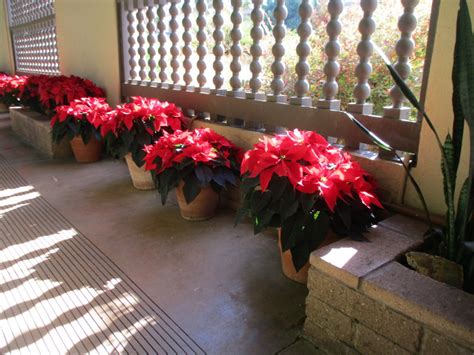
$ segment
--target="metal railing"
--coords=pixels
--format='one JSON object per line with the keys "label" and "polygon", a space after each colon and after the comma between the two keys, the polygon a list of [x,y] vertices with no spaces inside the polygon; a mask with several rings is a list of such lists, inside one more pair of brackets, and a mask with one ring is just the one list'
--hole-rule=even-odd
{"label": "metal railing", "polygon": [[54,7],[54,0],[8,0],[9,22],[15,61],[15,68],[18,73],[27,74],[44,74],[55,75],[60,73],[58,52],[56,40],[56,29]]}
{"label": "metal railing", "polygon": [[[340,18],[346,0],[327,0],[327,11],[330,17],[327,26],[327,41],[324,48],[311,48],[308,40],[312,33],[310,18],[313,10],[310,0],[300,0],[299,9],[300,23],[297,30],[299,40],[296,49],[298,60],[293,69],[285,64],[285,48],[282,43],[287,33],[284,22],[288,13],[284,0],[275,0],[271,30],[273,35],[270,91],[262,91],[262,48],[260,43],[264,32],[265,14],[262,9],[263,0],[252,0],[249,8],[242,8],[243,0],[118,0],[121,37],[123,78],[122,95],[126,97],[137,95],[153,97],[171,101],[195,114],[225,123],[260,130],[274,130],[278,127],[310,129],[343,142],[347,149],[358,150],[361,144],[371,143],[370,139],[358,130],[341,109],[341,102],[338,98],[339,53],[341,49],[338,39],[343,27]],[[373,105],[368,102],[371,94],[369,79],[372,70],[371,61],[373,50],[372,35],[377,28],[372,17],[377,7],[377,0],[360,0],[361,15],[359,25],[360,39],[356,49],[358,59],[353,71],[358,80],[352,92],[353,100],[345,109],[353,114],[370,129],[399,151],[417,153],[420,129],[420,121],[408,119],[411,109],[403,105],[405,99],[397,86],[392,87],[389,94],[392,105],[384,108],[382,116],[373,115]],[[419,0],[404,0],[398,23],[400,38],[393,45],[396,49],[397,59],[396,68],[404,80],[410,76],[410,57],[415,49],[412,35],[417,23],[414,12]],[[324,51],[326,58],[324,67],[325,79],[321,97],[315,101],[310,97],[308,60],[315,51]],[[242,24],[244,16],[252,20],[250,55],[252,59],[245,71],[242,64]],[[283,76],[288,70],[295,70],[297,75],[292,96],[286,97]],[[225,54],[224,41],[228,42],[227,64],[224,59]],[[228,87],[223,74],[228,67]],[[223,26],[231,27],[226,38]],[[231,11],[227,19],[224,10]],[[207,30],[211,23],[212,31]]]}

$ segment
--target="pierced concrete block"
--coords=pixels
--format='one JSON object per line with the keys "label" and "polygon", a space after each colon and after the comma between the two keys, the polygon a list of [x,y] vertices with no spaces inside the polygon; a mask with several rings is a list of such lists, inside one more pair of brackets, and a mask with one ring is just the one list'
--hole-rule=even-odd
{"label": "pierced concrete block", "polygon": [[62,158],[71,156],[72,152],[69,141],[67,139],[63,139],[60,144],[53,143],[51,133],[50,120],[45,116],[39,113],[33,111],[27,108],[17,107],[10,107],[10,113],[11,125],[13,130],[21,140],[30,145],[51,158]]}

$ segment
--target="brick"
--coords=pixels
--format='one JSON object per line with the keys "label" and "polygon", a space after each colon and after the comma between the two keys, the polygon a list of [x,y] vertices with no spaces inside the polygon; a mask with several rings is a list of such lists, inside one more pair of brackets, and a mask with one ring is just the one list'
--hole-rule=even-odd
{"label": "brick", "polygon": [[315,251],[311,253],[310,260],[311,265],[320,270],[330,275],[353,288],[358,288],[361,278],[380,267],[394,260],[408,250],[412,250],[421,245],[422,240],[415,239],[403,235],[390,229],[379,226],[376,228],[372,228],[365,236],[368,241],[357,241],[347,238],[338,241]]}
{"label": "brick", "polygon": [[16,107],[10,109],[11,126],[16,135],[24,142],[32,146],[49,157],[54,158],[62,158],[71,156],[72,152],[69,141],[67,139],[63,139],[61,143],[57,144],[52,142],[51,134],[51,130],[49,118],[43,115],[25,108]]}
{"label": "brick", "polygon": [[408,237],[413,238],[416,240],[423,241],[424,235],[428,229],[428,225],[424,222],[411,218],[398,214],[380,221],[379,225],[384,227],[395,231]]}
{"label": "brick", "polygon": [[455,355],[470,355],[474,352],[455,343],[449,339],[445,336],[438,334],[426,329],[423,339],[421,354],[431,355],[432,354]]}
{"label": "brick", "polygon": [[325,329],[320,327],[307,319],[304,326],[304,333],[307,338],[320,349],[329,354],[348,355],[355,355],[359,353],[348,345],[339,340],[334,334],[332,334]]}
{"label": "brick", "polygon": [[356,327],[355,341],[354,344],[356,349],[365,355],[372,355],[370,354],[379,355],[381,354],[388,355],[392,354],[397,355],[403,355],[411,353],[401,347],[361,324],[357,324]]}
{"label": "brick", "polygon": [[338,311],[325,303],[320,301],[313,297],[314,298],[308,298],[306,308],[307,319],[322,328],[335,335],[339,339],[347,343],[351,343],[353,338],[353,330],[351,318]]}
{"label": "brick", "polygon": [[380,301],[401,314],[405,314],[420,323],[425,325],[441,334],[445,334],[470,348],[474,348],[474,296],[463,291],[447,285],[415,272],[394,261],[364,278],[361,284],[360,291],[372,298]]}
{"label": "brick", "polygon": [[[336,310],[376,331],[409,351],[416,352],[420,344],[421,328],[420,324],[380,303],[324,274],[314,269],[310,271],[308,285],[310,292],[307,299],[307,305],[316,304],[318,299],[334,308]],[[312,311],[310,307],[307,307],[307,314],[309,318],[308,310]]]}

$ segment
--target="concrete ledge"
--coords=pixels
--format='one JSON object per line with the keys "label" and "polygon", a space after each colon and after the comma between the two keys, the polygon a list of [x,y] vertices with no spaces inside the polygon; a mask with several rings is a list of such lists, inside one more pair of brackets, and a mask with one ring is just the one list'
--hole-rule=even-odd
{"label": "concrete ledge", "polygon": [[61,143],[57,144],[52,142],[51,133],[50,120],[45,116],[27,108],[19,107],[10,107],[10,116],[12,129],[21,140],[30,145],[51,158],[62,158],[72,156],[72,151],[69,142],[65,138]]}
{"label": "concrete ledge", "polygon": [[311,254],[310,259],[311,264],[317,269],[322,271],[332,276],[341,282],[353,288],[358,288],[361,278],[380,267],[388,263],[407,251],[415,248],[419,246],[423,243],[423,235],[404,235],[379,225],[366,234],[367,242],[361,242],[346,238],[317,250]]}
{"label": "concrete ledge", "polygon": [[415,248],[421,244],[426,227],[423,223],[401,216],[394,216],[384,221],[367,235],[369,242],[358,242],[345,239],[313,252],[310,259],[311,265],[308,283],[309,292],[306,303],[307,318],[305,328],[306,336],[314,341],[316,345],[330,352],[334,350],[334,341],[330,343],[321,340],[320,336],[313,333],[321,328],[328,330],[338,341],[358,352],[366,354],[374,353],[465,354],[474,352],[474,296],[416,273],[396,261],[397,257],[408,250]]}

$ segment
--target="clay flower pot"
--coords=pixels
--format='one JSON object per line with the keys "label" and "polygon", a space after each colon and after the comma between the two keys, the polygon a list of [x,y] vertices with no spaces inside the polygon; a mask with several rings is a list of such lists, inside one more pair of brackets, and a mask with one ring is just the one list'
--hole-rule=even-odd
{"label": "clay flower pot", "polygon": [[0,113],[5,113],[9,112],[8,106],[5,104],[4,103],[0,103]]}
{"label": "clay flower pot", "polygon": [[184,184],[182,180],[176,189],[176,194],[182,217],[185,219],[195,221],[206,220],[214,216],[219,200],[219,195],[209,186],[201,189],[201,191],[198,195],[192,202],[188,204],[185,199],[183,190]]}
{"label": "clay flower pot", "polygon": [[70,142],[73,153],[75,158],[77,162],[84,163],[89,163],[98,161],[101,157],[102,149],[102,142],[98,140],[93,136],[92,136],[87,144],[84,144],[83,140],[81,136],[75,136]]}
{"label": "clay flower pot", "polygon": [[128,153],[125,157],[126,162],[129,170],[133,185],[136,189],[141,190],[150,190],[155,189],[155,185],[152,177],[151,172],[144,170],[144,166],[138,167],[132,158],[131,153]]}
{"label": "clay flower pot", "polygon": [[[281,240],[281,228],[278,228],[278,245],[280,253],[283,274],[288,278],[296,282],[303,284],[307,284],[308,276],[308,271],[310,267],[310,263],[308,262],[297,272],[293,264],[291,250],[288,250],[282,253]],[[319,247],[320,248],[330,244],[341,238],[335,234],[330,230],[329,230],[327,235],[324,241]]]}

